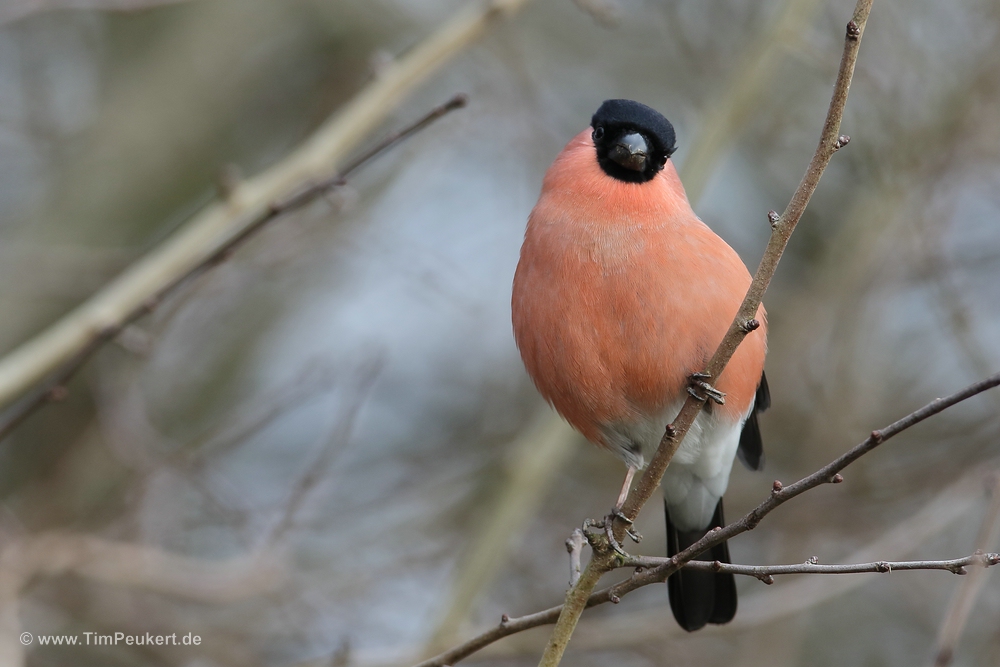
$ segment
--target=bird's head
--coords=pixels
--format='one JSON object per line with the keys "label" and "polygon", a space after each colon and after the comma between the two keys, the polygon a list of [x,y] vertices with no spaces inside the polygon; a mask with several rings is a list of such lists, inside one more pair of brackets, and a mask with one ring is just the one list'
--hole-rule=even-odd
{"label": "bird's head", "polygon": [[653,179],[676,149],[674,128],[668,120],[652,108],[631,100],[606,100],[592,117],[592,134],[598,162],[605,173],[618,180],[635,183],[643,183]]}

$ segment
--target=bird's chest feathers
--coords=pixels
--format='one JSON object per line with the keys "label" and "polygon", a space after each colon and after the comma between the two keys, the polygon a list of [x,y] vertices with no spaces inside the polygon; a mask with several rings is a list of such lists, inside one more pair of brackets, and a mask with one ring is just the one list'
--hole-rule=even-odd
{"label": "bird's chest feathers", "polygon": [[615,225],[589,224],[583,223],[575,231],[576,239],[570,239],[571,246],[569,252],[576,255],[583,268],[592,270],[597,274],[608,278],[615,277],[627,279],[630,266],[634,270],[640,259],[649,248],[648,231],[642,225]]}

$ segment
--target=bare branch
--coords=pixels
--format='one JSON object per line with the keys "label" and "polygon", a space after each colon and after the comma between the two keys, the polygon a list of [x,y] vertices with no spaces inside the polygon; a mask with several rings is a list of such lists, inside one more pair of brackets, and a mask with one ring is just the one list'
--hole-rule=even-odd
{"label": "bare branch", "polygon": [[843,481],[840,471],[890,438],[958,403],[1000,384],[1000,372],[945,398],[936,399],[918,410],[882,429],[873,431],[867,439],[816,472],[788,486],[777,483],[768,498],[741,519],[722,528],[711,531],[693,545],[670,559],[671,563],[648,571],[612,588],[619,597],[635,589],[634,585],[648,576],[655,581],[662,581],[682,565],[713,546],[756,527],[764,517],[779,506],[810,489],[829,483],[839,483]]}
{"label": "bare branch", "polygon": [[610,29],[618,27],[621,21],[621,9],[614,0],[573,0],[574,4],[582,11],[588,14],[600,25],[605,28]]}
{"label": "bare branch", "polygon": [[460,560],[444,612],[421,656],[435,655],[455,644],[460,637],[459,632],[469,616],[477,597],[493,583],[514,546],[515,539],[523,533],[524,517],[532,515],[532,510],[550,488],[548,483],[554,471],[559,469],[569,456],[578,437],[559,417],[547,412],[533,426],[527,429],[510,445],[505,474],[507,478],[500,494],[484,521],[479,524]]}
{"label": "bare branch", "polygon": [[[1000,554],[978,552],[967,557],[949,560],[911,561],[878,561],[866,563],[846,564],[818,564],[812,560],[804,563],[783,565],[744,565],[723,563],[719,561],[690,561],[684,565],[684,569],[694,569],[703,571],[752,576],[767,584],[773,583],[773,576],[791,574],[847,574],[870,573],[890,573],[894,571],[929,570],[943,570],[962,575],[967,574],[966,567],[973,566],[987,568],[1000,563]],[[670,564],[671,558],[643,557],[633,557],[626,560],[622,567],[652,568]]]}
{"label": "bare branch", "polygon": [[[818,146],[802,179],[784,212],[772,226],[772,233],[763,257],[743,302],[727,333],[705,369],[706,377],[716,378],[722,373],[739,344],[752,329],[749,323],[756,318],[763,297],[791,235],[817,187],[820,179],[833,154],[850,140],[838,134],[865,26],[873,0],[858,0],[852,18],[847,25],[843,52],[839,71]],[[613,536],[619,543],[623,541],[627,524],[633,522],[642,508],[659,486],[668,465],[703,406],[704,401],[689,395],[676,419],[667,428],[657,450],[613,525]],[[560,663],[564,650],[601,574],[613,566],[615,554],[608,549],[606,553],[595,553],[577,585],[567,595],[566,602],[538,667],[555,667]],[[691,556],[704,550],[707,544]]]}
{"label": "bare branch", "polygon": [[262,543],[268,548],[274,547],[293,525],[297,514],[310,494],[329,471],[335,460],[346,447],[354,428],[357,415],[370,395],[371,390],[384,365],[384,356],[380,355],[364,361],[356,371],[356,375],[349,392],[349,398],[342,401],[327,433],[322,434],[320,450],[290,494],[282,514],[268,532]]}
{"label": "bare branch", "polygon": [[16,22],[37,13],[65,10],[88,10],[126,12],[136,11],[191,1],[192,0],[9,0],[0,6],[0,25]]}
{"label": "bare branch", "polygon": [[[936,399],[918,410],[880,430],[823,468],[791,485],[773,489],[771,495],[756,508],[739,520],[721,529],[710,532],[700,541],[660,565],[636,574],[625,581],[592,593],[585,602],[585,608],[619,600],[626,594],[644,586],[665,581],[669,575],[715,544],[752,529],[761,519],[780,505],[808,490],[827,483],[838,483],[839,472],[856,460],[893,436],[950,407],[1000,384],[1000,372],[943,399]],[[563,605],[525,616],[509,619],[500,625],[440,655],[420,663],[415,667],[445,667],[461,660],[502,638],[525,630],[555,622],[563,609]]]}
{"label": "bare branch", "polygon": [[[7,412],[0,424],[0,440],[4,439],[35,411],[47,404],[65,399],[67,384],[96,350],[123,332],[133,321],[154,309],[163,298],[189,279],[213,268],[226,259],[244,242],[277,217],[303,206],[327,193],[334,188],[345,184],[348,175],[389,148],[419,131],[446,114],[467,104],[467,96],[458,93],[445,103],[433,109],[417,121],[385,138],[374,147],[348,163],[337,175],[304,185],[291,194],[270,204],[259,218],[228,239],[211,255],[172,282],[129,314],[120,322],[109,326],[97,333],[79,353],[57,370],[46,383]],[[229,193],[227,200],[235,195]]]}
{"label": "bare branch", "polygon": [[0,407],[7,405],[44,380],[101,344],[138,316],[155,306],[160,298],[184,280],[224,258],[231,248],[278,209],[298,205],[303,188],[314,187],[335,178],[342,161],[403,99],[433,73],[482,34],[494,22],[519,10],[528,0],[493,0],[484,3],[470,2],[428,38],[402,58],[386,66],[378,77],[321,127],[308,142],[267,171],[243,183],[233,184],[229,197],[206,208],[169,239],[80,306],[0,360]]}
{"label": "bare branch", "polygon": [[[776,270],[778,262],[820,179],[833,154],[847,143],[847,138],[839,135],[840,124],[847,98],[865,24],[871,8],[872,0],[858,0],[852,20],[848,23],[840,68],[819,144],[801,181],[784,212],[772,226],[772,233],[763,257],[743,302],[726,335],[707,366],[706,373],[713,378],[719,377],[738,346],[749,332],[747,323],[755,318],[763,296]],[[669,462],[703,405],[701,401],[689,396],[680,413],[666,433],[657,451],[623,509],[623,514],[633,520],[658,487]],[[624,522],[618,521],[616,525],[618,531],[624,531]]]}

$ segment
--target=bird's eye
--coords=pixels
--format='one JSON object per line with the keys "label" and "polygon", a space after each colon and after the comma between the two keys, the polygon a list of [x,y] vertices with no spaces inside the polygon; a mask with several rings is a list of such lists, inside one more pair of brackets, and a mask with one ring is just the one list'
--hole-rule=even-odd
{"label": "bird's eye", "polygon": [[600,141],[604,136],[605,132],[603,126],[599,126],[594,129],[592,134],[592,138],[596,141]]}

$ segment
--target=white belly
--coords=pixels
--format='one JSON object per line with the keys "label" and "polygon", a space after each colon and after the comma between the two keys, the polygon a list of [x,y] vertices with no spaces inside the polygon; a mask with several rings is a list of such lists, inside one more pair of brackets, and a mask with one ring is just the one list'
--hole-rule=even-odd
{"label": "white belly", "polygon": [[[664,475],[662,485],[672,521],[680,531],[702,530],[710,523],[716,506],[726,489],[738,447],[743,424],[750,411],[738,422],[734,423],[717,417],[706,410],[702,410],[684,439]],[[664,433],[666,425],[679,414],[682,402],[669,407],[658,416],[627,425],[617,424],[604,430],[606,437],[613,450],[630,465],[641,467],[652,457]]]}

